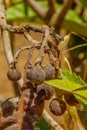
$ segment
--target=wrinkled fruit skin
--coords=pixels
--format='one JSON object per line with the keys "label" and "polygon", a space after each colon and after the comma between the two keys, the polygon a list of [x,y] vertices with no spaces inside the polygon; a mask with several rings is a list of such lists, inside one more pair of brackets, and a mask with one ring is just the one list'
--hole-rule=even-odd
{"label": "wrinkled fruit skin", "polygon": [[37,84],[41,84],[45,79],[45,74],[44,70],[43,70],[39,67],[35,67],[33,68],[27,72],[27,79],[28,79],[33,83]]}
{"label": "wrinkled fruit skin", "polygon": [[74,106],[78,104],[78,102],[73,94],[69,93],[65,95],[64,94],[64,98],[68,105],[73,106]]}
{"label": "wrinkled fruit skin", "polygon": [[37,96],[34,101],[35,104],[37,105],[41,105],[44,101],[38,96]]}
{"label": "wrinkled fruit skin", "polygon": [[57,116],[58,116],[62,115],[65,111],[66,110],[66,106],[65,102],[61,100],[61,101],[56,98],[54,99],[50,102],[49,108],[52,113]]}
{"label": "wrinkled fruit skin", "polygon": [[45,73],[45,80],[50,80],[55,78],[55,72],[56,74],[55,69],[51,64],[47,64],[44,69]]}
{"label": "wrinkled fruit skin", "polygon": [[16,81],[20,79],[21,77],[21,72],[17,69],[9,69],[9,72],[8,70],[7,75],[8,79],[12,81]]}
{"label": "wrinkled fruit skin", "polygon": [[38,97],[42,99],[43,100],[48,100],[53,96],[54,92],[54,88],[44,83],[42,83],[42,84],[37,86],[37,91]]}

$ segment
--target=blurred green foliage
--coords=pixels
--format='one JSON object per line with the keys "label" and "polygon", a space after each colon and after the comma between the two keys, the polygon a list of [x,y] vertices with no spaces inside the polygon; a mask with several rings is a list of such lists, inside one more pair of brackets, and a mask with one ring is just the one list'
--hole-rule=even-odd
{"label": "blurred green foliage", "polygon": [[47,122],[42,118],[41,118],[36,125],[36,127],[39,127],[40,129],[41,130],[51,130],[51,128]]}
{"label": "blurred green foliage", "polygon": [[[7,9],[6,14],[7,17],[6,17],[8,21],[25,22],[25,21],[27,22],[31,22],[40,24],[44,23],[42,24],[46,24],[45,21],[44,21],[38,17],[37,13],[28,5],[24,2],[22,1],[24,0],[16,0],[14,1],[12,0],[12,5]],[[73,31],[78,33],[86,37],[87,37],[87,34],[85,33],[87,29],[87,22],[83,20],[83,18],[78,15],[75,11],[74,9],[69,9],[63,21],[62,27],[67,30],[69,31]],[[47,9],[48,7],[47,1],[37,1],[37,2],[43,9]],[[57,3],[55,5],[56,10],[60,11],[62,7],[62,5]]]}
{"label": "blurred green foliage", "polygon": [[80,1],[83,5],[83,6],[87,8],[87,0],[80,0]]}

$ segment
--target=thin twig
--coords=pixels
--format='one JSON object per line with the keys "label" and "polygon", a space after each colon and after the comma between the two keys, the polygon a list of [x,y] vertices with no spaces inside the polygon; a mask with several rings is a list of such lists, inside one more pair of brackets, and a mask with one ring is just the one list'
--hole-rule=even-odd
{"label": "thin twig", "polygon": [[24,35],[25,37],[29,42],[30,43],[34,45],[35,45],[42,43],[35,40],[30,36],[28,32],[24,32]]}
{"label": "thin twig", "polygon": [[42,27],[28,24],[21,26],[13,26],[8,24],[4,24],[1,20],[0,23],[0,25],[2,29],[7,30],[12,33],[17,33],[21,34],[27,31],[32,31],[36,32],[43,33],[42,31]]}
{"label": "thin twig", "polygon": [[51,10],[52,15],[55,11],[55,7],[54,3],[55,5],[55,0],[48,0],[49,11],[48,9],[49,13]]}
{"label": "thin twig", "polygon": [[49,114],[45,109],[43,112],[43,117],[54,130],[65,130],[58,124],[59,123],[55,121]]}
{"label": "thin twig", "polygon": [[[8,64],[12,62],[11,61],[13,60],[13,57],[11,49],[10,42],[9,33],[5,30],[1,30],[2,34],[2,38],[5,52]],[[3,4],[3,2],[0,6],[0,25],[1,23],[6,24],[5,16],[5,12]]]}
{"label": "thin twig", "polygon": [[34,0],[25,0],[26,3],[33,8],[34,11],[38,14],[41,19],[44,19],[46,14],[47,10],[46,10],[39,6],[39,4],[36,4],[38,3]]}
{"label": "thin twig", "polygon": [[44,33],[43,34],[43,38],[41,47],[39,51],[39,56],[36,60],[35,64],[41,63],[42,60],[44,55],[45,49],[45,48],[47,45],[48,38],[49,34],[49,27],[45,25],[43,27]]}
{"label": "thin twig", "polygon": [[[2,28],[2,37],[4,49],[7,60],[9,67],[10,65],[13,60],[13,56],[11,48],[10,41],[9,34],[7,30],[3,30]],[[5,11],[3,3],[3,1],[4,0],[0,1],[1,5],[0,3],[0,26],[7,25],[5,17]],[[18,83],[21,88],[22,86],[22,80],[20,80],[16,83]]]}
{"label": "thin twig", "polygon": [[57,33],[58,33],[61,26],[64,18],[68,10],[71,6],[73,2],[73,0],[65,0],[61,10],[60,12],[56,12],[53,16],[49,23],[49,25],[53,26],[53,24],[55,28]]}
{"label": "thin twig", "polygon": [[14,67],[12,66],[18,62],[18,58],[21,52],[25,50],[30,50],[32,48],[40,48],[40,45],[33,45],[29,46],[21,47],[15,54],[13,60],[10,65],[12,67]]}
{"label": "thin twig", "polygon": [[48,10],[45,17],[45,22],[48,23],[49,23],[50,20],[52,16],[55,12],[56,11],[55,6],[55,0],[47,0],[48,2]]}
{"label": "thin twig", "polygon": [[[43,27],[32,25],[29,24],[20,26],[13,26],[5,24],[2,23],[4,22],[0,22],[0,25],[2,29],[7,30],[12,33],[24,34],[24,35],[28,41],[32,43],[32,44],[35,43],[40,43],[38,42],[31,38],[31,36],[27,33],[30,31],[38,32],[41,33],[45,33],[43,31]],[[48,33],[52,36],[50,37],[49,35],[48,40],[48,42],[51,43],[52,43],[52,42],[51,38],[54,37],[52,38],[56,40],[55,41],[59,43],[59,41],[63,40],[63,37],[58,35],[58,34],[55,33],[53,28],[52,27],[48,29],[51,31]]]}

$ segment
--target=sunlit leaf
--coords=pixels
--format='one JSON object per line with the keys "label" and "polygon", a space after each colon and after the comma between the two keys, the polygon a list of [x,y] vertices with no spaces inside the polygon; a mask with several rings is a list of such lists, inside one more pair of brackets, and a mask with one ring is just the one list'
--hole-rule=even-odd
{"label": "sunlit leaf", "polygon": [[82,80],[80,76],[78,76],[74,73],[69,72],[68,70],[60,69],[61,75],[63,79],[67,79],[68,80],[81,85],[85,85],[86,83]]}
{"label": "sunlit leaf", "polygon": [[87,109],[87,100],[76,94],[75,95],[75,96],[79,103],[80,102],[82,105],[83,103],[84,109]]}
{"label": "sunlit leaf", "polygon": [[45,81],[46,84],[47,82],[47,84],[57,88],[68,92],[72,92],[73,90],[81,87],[81,85],[73,82],[69,80],[65,79],[60,80],[58,79],[54,79],[56,80]]}

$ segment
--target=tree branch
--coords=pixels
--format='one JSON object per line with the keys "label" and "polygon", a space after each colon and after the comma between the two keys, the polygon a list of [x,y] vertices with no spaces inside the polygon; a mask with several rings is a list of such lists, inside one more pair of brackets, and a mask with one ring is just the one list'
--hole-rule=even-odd
{"label": "tree branch", "polygon": [[[13,60],[13,56],[11,48],[9,34],[7,30],[5,30],[1,29],[2,35],[3,44],[5,53],[9,67],[10,65]],[[3,4],[3,0],[1,0],[0,3],[0,26],[3,27],[1,26],[6,25],[5,12],[4,5]],[[22,82],[24,81],[20,80],[17,82],[21,88],[22,85]]]}
{"label": "tree branch", "polygon": [[49,11],[52,11],[53,14],[55,12],[55,8],[54,3],[55,5],[55,0],[48,0]]}
{"label": "tree branch", "polygon": [[55,0],[47,0],[48,2],[48,7],[49,5],[48,10],[45,17],[47,23],[48,23],[52,16],[55,12],[56,11],[55,8]]}
{"label": "tree branch", "polygon": [[44,34],[43,32],[43,38],[41,47],[39,51],[39,56],[36,60],[35,64],[41,63],[45,53],[45,48],[47,45],[47,43],[49,35],[49,27],[45,25],[43,26],[43,30]]}
{"label": "tree branch", "polygon": [[44,19],[46,14],[47,10],[45,10],[39,6],[35,0],[25,0],[26,3],[32,7],[34,11],[38,14],[41,19]]}
{"label": "tree branch", "polygon": [[60,12],[56,12],[53,16],[49,23],[49,25],[52,25],[50,26],[54,25],[55,28],[57,33],[58,33],[61,26],[64,18],[68,10],[71,6],[73,2],[73,0],[64,0],[64,3],[62,8]]}
{"label": "tree branch", "polygon": [[51,127],[55,130],[65,130],[58,124],[59,123],[55,121],[49,114],[45,109],[43,112],[43,117]]}
{"label": "tree branch", "polygon": [[[9,65],[13,59],[13,57],[11,49],[10,42],[9,33],[5,30],[2,29],[1,31],[2,33],[2,38],[5,52],[8,63]],[[3,4],[3,1],[0,6],[0,26],[2,24],[6,24],[5,16],[5,12]]]}
{"label": "tree branch", "polygon": [[35,40],[30,36],[28,32],[24,32],[24,35],[25,37],[29,42],[30,43],[34,45],[40,44],[42,43]]}

